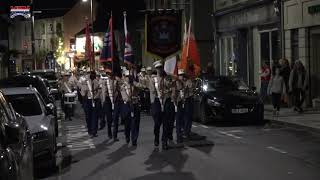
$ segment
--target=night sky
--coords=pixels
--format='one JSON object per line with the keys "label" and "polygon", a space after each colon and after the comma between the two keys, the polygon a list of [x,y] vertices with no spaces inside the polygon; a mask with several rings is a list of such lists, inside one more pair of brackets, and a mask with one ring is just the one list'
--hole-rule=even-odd
{"label": "night sky", "polygon": [[[109,12],[113,11],[113,14],[115,26],[122,24],[122,15],[123,11],[127,11],[128,15],[128,22],[135,19],[139,16],[144,15],[139,11],[145,9],[144,0],[118,0],[114,1],[110,0],[94,0],[99,4],[97,10],[97,20],[104,23],[107,22]],[[36,14],[36,18],[46,18],[63,16],[67,12],[80,0],[33,0],[34,4],[35,10],[42,11],[42,14]],[[7,6],[7,13],[10,5],[29,5],[31,0],[0,0],[0,10],[2,14],[4,10]],[[1,9],[2,6],[2,10]]]}

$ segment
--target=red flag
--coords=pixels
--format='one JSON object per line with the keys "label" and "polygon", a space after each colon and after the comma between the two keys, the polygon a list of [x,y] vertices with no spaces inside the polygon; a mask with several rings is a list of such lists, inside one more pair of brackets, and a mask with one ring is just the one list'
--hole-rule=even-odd
{"label": "red flag", "polygon": [[93,56],[92,48],[91,39],[89,25],[88,20],[86,20],[86,36],[85,51],[85,58],[87,61],[88,59],[90,63],[91,62],[93,61],[92,54]]}
{"label": "red flag", "polygon": [[188,32],[186,33],[185,31],[184,39],[183,48],[181,56],[181,60],[179,66],[180,69],[184,69],[188,75],[192,76],[190,77],[195,77],[200,74],[201,69],[200,62],[200,56],[198,50],[196,41],[194,36],[192,32],[191,31],[191,19],[189,22]]}

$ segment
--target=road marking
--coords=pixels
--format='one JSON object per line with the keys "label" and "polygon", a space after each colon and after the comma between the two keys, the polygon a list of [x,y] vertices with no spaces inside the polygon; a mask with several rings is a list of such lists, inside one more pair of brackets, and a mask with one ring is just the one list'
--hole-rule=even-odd
{"label": "road marking", "polygon": [[193,125],[192,126],[192,127],[197,128],[199,126]]}
{"label": "road marking", "polygon": [[219,133],[227,136],[230,137],[237,139],[244,139],[242,137],[238,136],[235,135],[224,131],[218,131]]}
{"label": "road marking", "polygon": [[230,133],[243,133],[245,131],[243,130],[231,130],[226,132]]}
{"label": "road marking", "polygon": [[204,125],[199,125],[202,127],[206,129],[209,129],[209,127]]}
{"label": "road marking", "polygon": [[60,142],[58,143],[57,144],[58,147],[62,147],[62,143]]}
{"label": "road marking", "polygon": [[287,152],[278,148],[272,147],[274,146],[270,146],[266,148],[274,151],[277,152],[284,154],[287,154]]}

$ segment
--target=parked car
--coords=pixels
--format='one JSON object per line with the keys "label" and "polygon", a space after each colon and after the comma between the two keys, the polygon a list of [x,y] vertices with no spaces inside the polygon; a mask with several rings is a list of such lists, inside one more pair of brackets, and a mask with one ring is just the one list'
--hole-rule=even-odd
{"label": "parked car", "polygon": [[33,140],[27,124],[24,118],[20,115],[13,111],[12,107],[8,105],[6,101],[1,92],[0,93],[0,173],[0,180],[30,180],[34,179],[33,174]]}
{"label": "parked car", "polygon": [[58,127],[57,118],[58,120],[57,113],[57,108],[54,102],[55,102],[55,98],[51,95],[50,94],[47,88],[43,79],[38,76],[28,75],[19,75],[12,77],[12,78],[0,80],[0,87],[5,87],[9,88],[14,87],[29,87],[31,86],[37,89],[37,90],[41,95],[46,105],[52,103],[54,107],[53,113],[55,118],[56,123],[55,132],[56,130],[56,135],[58,135]]}
{"label": "parked car", "polygon": [[58,77],[59,75],[53,70],[49,69],[45,69],[43,70],[35,70],[31,72],[26,72],[22,74],[27,75],[33,75],[38,76],[47,81],[48,82],[44,82],[49,84],[46,84],[49,88],[50,95],[52,95],[57,98],[58,96],[59,98],[58,85]]}
{"label": "parked car", "polygon": [[25,74],[29,74],[39,76],[43,78],[48,80],[49,83],[52,88],[57,88],[58,86],[58,74],[53,70],[49,69],[46,69],[42,70],[33,70],[35,71],[25,73]]}
{"label": "parked car", "polygon": [[251,120],[257,122],[262,122],[264,119],[264,105],[254,88],[250,89],[245,82],[240,79],[232,77],[220,76],[212,77],[208,79],[203,78],[195,80],[196,88],[196,93],[194,97],[194,119],[199,120],[203,123],[206,123],[213,120]]}
{"label": "parked car", "polygon": [[6,97],[11,104],[14,109],[20,114],[24,116],[29,126],[31,133],[33,137],[34,157],[38,159],[49,158],[49,167],[55,167],[56,159],[55,155],[57,148],[56,143],[55,126],[55,122],[53,114],[54,108],[52,103],[46,104],[39,93],[35,88],[29,87],[19,87],[15,88],[6,88],[2,89]]}

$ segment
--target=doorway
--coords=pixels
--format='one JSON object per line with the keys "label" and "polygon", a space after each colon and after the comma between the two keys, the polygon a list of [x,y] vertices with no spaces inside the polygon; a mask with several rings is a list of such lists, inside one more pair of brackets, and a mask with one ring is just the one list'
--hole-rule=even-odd
{"label": "doorway", "polygon": [[310,37],[311,43],[311,49],[310,66],[309,64],[310,72],[310,80],[311,86],[310,84],[311,95],[311,99],[318,98],[320,98],[320,33],[319,31],[316,33],[311,33],[311,39]]}

